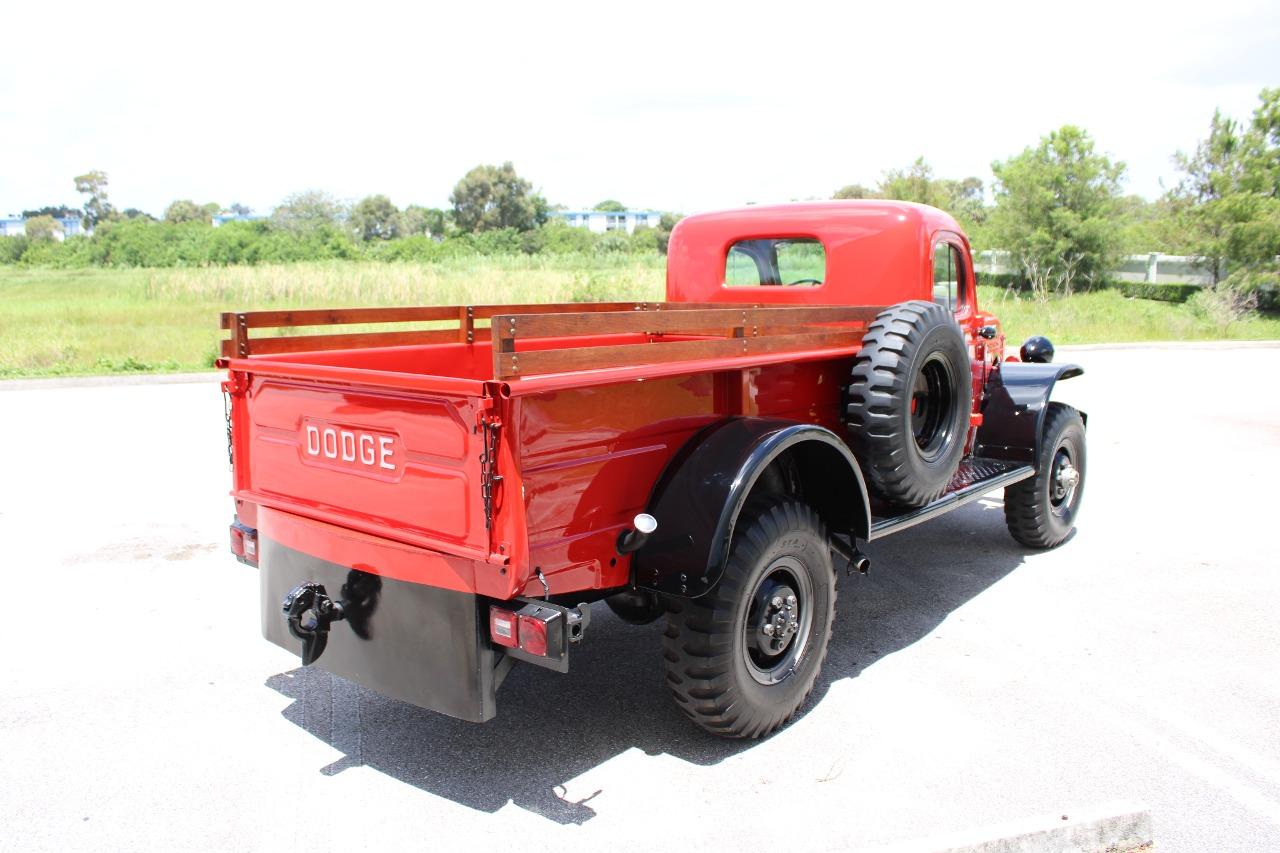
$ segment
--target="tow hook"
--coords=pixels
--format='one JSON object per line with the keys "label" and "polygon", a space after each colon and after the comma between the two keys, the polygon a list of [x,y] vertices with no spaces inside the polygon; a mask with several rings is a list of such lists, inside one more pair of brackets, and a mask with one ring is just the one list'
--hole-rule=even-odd
{"label": "tow hook", "polygon": [[335,601],[328,596],[323,584],[315,582],[306,582],[292,589],[283,600],[282,609],[287,619],[290,633],[303,642],[301,658],[304,667],[313,663],[323,654],[327,643],[329,627],[332,622],[341,621],[346,617],[343,603]]}

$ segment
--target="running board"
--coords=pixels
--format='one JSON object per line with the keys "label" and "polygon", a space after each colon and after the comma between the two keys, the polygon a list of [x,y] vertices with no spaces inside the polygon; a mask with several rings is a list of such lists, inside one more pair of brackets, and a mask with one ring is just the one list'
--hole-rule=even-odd
{"label": "running board", "polygon": [[1033,476],[1035,472],[1034,467],[999,460],[976,458],[963,461],[944,495],[923,507],[894,516],[873,517],[868,540],[873,541],[914,526],[937,517],[975,500],[993,490],[1013,484]]}

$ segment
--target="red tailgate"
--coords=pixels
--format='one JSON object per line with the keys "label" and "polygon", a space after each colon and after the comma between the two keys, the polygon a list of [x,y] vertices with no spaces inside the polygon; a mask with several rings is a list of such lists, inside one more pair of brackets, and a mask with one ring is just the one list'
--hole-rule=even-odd
{"label": "red tailgate", "polygon": [[482,435],[473,430],[485,402],[484,397],[419,391],[376,390],[252,375],[236,421],[236,473],[237,497],[333,523],[447,552],[483,559],[489,551],[481,484]]}

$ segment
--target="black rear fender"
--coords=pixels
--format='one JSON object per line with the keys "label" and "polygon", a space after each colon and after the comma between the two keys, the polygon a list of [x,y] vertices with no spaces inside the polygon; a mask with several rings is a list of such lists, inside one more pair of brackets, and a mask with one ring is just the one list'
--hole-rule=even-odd
{"label": "black rear fender", "polygon": [[648,510],[658,521],[658,530],[633,557],[634,585],[666,594],[695,598],[709,591],[720,579],[740,513],[753,494],[774,493],[803,500],[817,511],[831,532],[865,538],[871,526],[866,485],[852,453],[834,433],[820,426],[770,418],[743,418],[726,420],[696,434],[668,465],[651,497]]}

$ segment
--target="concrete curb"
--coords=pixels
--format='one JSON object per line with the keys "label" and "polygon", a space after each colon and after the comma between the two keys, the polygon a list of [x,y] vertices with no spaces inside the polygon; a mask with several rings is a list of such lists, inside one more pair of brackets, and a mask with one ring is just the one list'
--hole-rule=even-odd
{"label": "concrete curb", "polygon": [[0,382],[0,392],[83,387],[126,386],[174,384],[182,384],[217,381],[225,377],[225,371],[212,371],[199,373],[139,374],[116,374],[78,377],[58,377],[4,380]]}
{"label": "concrete curb", "polygon": [[1152,819],[1148,810],[1125,803],[1113,803],[1105,806],[1061,814],[1048,815],[992,827],[870,849],[862,853],[1120,853],[1148,849],[1153,843]]}

